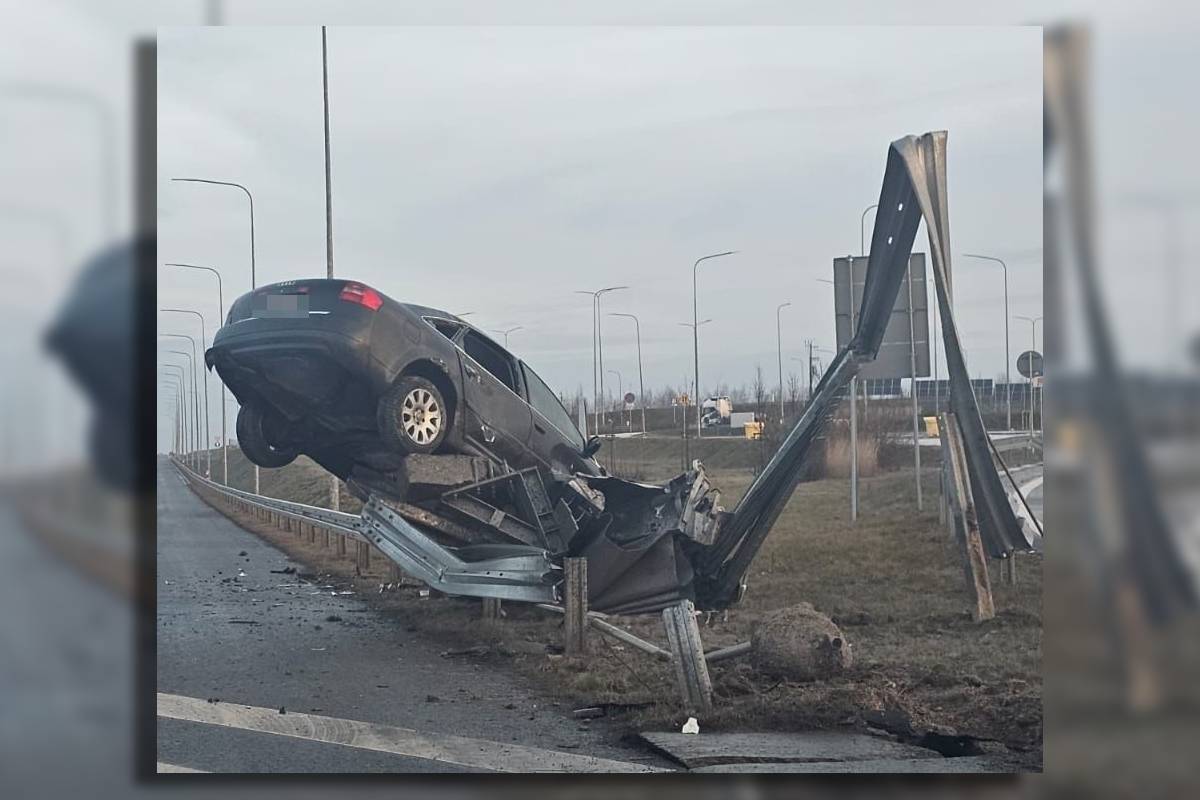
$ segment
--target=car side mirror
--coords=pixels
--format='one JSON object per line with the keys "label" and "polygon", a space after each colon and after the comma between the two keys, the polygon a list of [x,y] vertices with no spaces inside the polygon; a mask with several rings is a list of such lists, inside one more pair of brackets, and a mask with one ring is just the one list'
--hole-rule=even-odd
{"label": "car side mirror", "polygon": [[584,457],[589,457],[589,458],[599,451],[602,445],[602,441],[599,436],[591,436],[588,440],[581,452]]}

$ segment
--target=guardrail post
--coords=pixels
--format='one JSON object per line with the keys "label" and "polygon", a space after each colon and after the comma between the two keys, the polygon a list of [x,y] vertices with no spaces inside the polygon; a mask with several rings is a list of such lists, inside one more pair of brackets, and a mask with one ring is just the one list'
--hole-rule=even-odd
{"label": "guardrail post", "polygon": [[681,694],[685,713],[692,715],[708,712],[712,707],[712,687],[692,601],[683,600],[663,610],[663,620]]}
{"label": "guardrail post", "polygon": [[330,546],[330,532],[328,528],[323,528],[323,545],[324,549],[328,549]]}
{"label": "guardrail post", "polygon": [[482,599],[482,619],[486,621],[496,621],[500,619],[501,600],[497,598],[490,598],[486,597]]}
{"label": "guardrail post", "polygon": [[583,656],[587,651],[586,629],[588,625],[587,562],[586,558],[565,558],[563,562],[564,572],[564,606],[565,610],[564,631],[564,653],[569,656]]}
{"label": "guardrail post", "polygon": [[1001,562],[1001,577],[1004,583],[1012,586],[1016,586],[1018,582],[1017,578],[1016,561],[1016,554],[1015,552]]}
{"label": "guardrail post", "polygon": [[337,541],[337,554],[342,557],[345,557],[347,553],[347,549],[346,545],[347,537],[343,534],[339,534]]}
{"label": "guardrail post", "polygon": [[960,546],[966,584],[972,607],[971,611],[973,619],[977,622],[993,618],[995,611],[986,558],[980,535],[977,513],[970,484],[968,468],[959,429],[954,414],[946,412],[943,416],[943,458],[949,462],[948,474],[952,509],[951,517],[956,531],[956,538]]}

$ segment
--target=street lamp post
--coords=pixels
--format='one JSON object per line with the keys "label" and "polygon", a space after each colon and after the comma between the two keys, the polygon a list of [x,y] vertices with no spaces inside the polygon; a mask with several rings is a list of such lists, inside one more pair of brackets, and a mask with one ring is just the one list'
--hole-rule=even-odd
{"label": "street lamp post", "polygon": [[865,216],[873,209],[877,209],[879,204],[873,204],[864,209],[860,218],[860,255],[867,255],[865,244]]}
{"label": "street lamp post", "polygon": [[642,428],[643,435],[646,435],[646,409],[644,387],[642,354],[640,340],[640,323],[638,319],[635,315],[626,313],[612,313],[611,316],[626,317],[634,320],[638,359],[639,391],[641,408]]}
{"label": "street lamp post", "polygon": [[[1033,379],[1032,375],[1028,378],[1029,384],[1029,432],[1031,440],[1034,436],[1034,409],[1035,411],[1033,396],[1034,392]],[[1015,315],[1014,318],[1030,322],[1031,324],[1031,351],[1036,351],[1036,329],[1037,323],[1043,320],[1043,316],[1033,317]],[[1030,363],[1030,373],[1032,373],[1032,357]]]}
{"label": "street lamp post", "polygon": [[251,266],[250,277],[251,289],[256,288],[255,238],[254,205],[253,197],[248,188],[240,183],[199,178],[177,178],[170,179],[176,182],[186,182],[235,187],[245,193],[249,201],[250,243]]}
{"label": "street lamp post", "polygon": [[602,344],[600,320],[600,297],[604,294],[611,292],[631,288],[623,285],[604,288],[596,291],[582,290],[575,290],[577,294],[591,295],[593,299],[593,374],[595,433],[599,434],[600,420],[600,399],[604,392],[603,379],[604,370],[603,365]]}
{"label": "street lamp post", "polygon": [[[234,187],[240,190],[247,196],[249,203],[250,241],[250,287],[252,291],[256,288],[256,270],[254,204],[253,195],[247,187],[237,182],[215,180],[200,178],[185,177],[181,178],[177,177],[170,180],[177,182],[185,182]],[[258,465],[254,465],[254,493],[258,495],[260,487],[260,474]]]}
{"label": "street lamp post", "polygon": [[[187,378],[187,372],[181,365],[164,362],[160,362],[160,367],[164,369],[179,370],[178,375],[181,387],[181,393],[185,396],[184,407],[186,412]],[[192,416],[191,434],[190,441],[188,446],[194,448],[195,440],[195,417]],[[194,461],[197,456],[193,450],[192,457],[187,459],[187,462],[194,464]],[[189,420],[188,415],[185,412],[184,421],[186,430]],[[196,398],[193,392],[193,400]]]}
{"label": "street lamp post", "polygon": [[[162,352],[183,356],[188,359],[189,367],[191,367],[192,359],[188,352],[181,350],[167,350]],[[193,373],[193,387],[195,386],[194,371]],[[195,467],[199,470],[198,461]],[[195,394],[193,394],[193,398],[195,398]],[[197,454],[196,458],[200,457]]]}
{"label": "street lamp post", "polygon": [[780,313],[783,308],[791,306],[791,302],[786,302],[778,305],[776,310],[777,322],[777,341],[778,363],[779,391],[780,423],[783,424],[785,418],[784,401],[784,388],[783,383],[782,360],[781,322]]}
{"label": "street lamp post", "polygon": [[[193,375],[192,376],[192,383],[196,399],[196,407],[195,412],[197,439],[200,435],[199,423],[200,419],[198,382],[195,377],[195,367],[200,363],[196,353],[195,341],[193,337],[183,334],[160,333],[159,338],[174,338],[185,339],[189,341],[192,351],[192,355],[191,359]],[[207,437],[207,429],[203,435]]]}
{"label": "street lamp post", "polygon": [[[212,476],[211,451],[211,437],[209,429],[210,414],[209,409],[209,393],[207,387],[207,371],[202,360],[196,363],[202,372],[204,391],[204,410],[205,450],[207,454],[207,476],[210,480]],[[163,308],[162,312],[188,314],[196,317],[200,320],[201,330],[201,342],[200,353],[202,357],[206,347],[205,318],[198,312],[190,309],[170,308]]]}
{"label": "street lamp post", "polygon": [[[228,487],[228,459],[226,409],[226,387],[222,380],[221,387],[221,429],[223,482]],[[179,263],[168,263],[164,266],[209,271],[217,277],[219,313],[219,319],[223,323],[225,319],[223,307],[223,295],[222,280],[219,271],[211,267]]]}
{"label": "street lamp post", "polygon": [[1007,275],[1007,268],[1005,262],[999,258],[983,255],[967,253],[963,256],[998,263],[1003,270],[1005,313],[1005,366],[1006,388],[1006,429],[1012,430],[1011,405],[1011,384],[1009,340],[1009,299]]}
{"label": "street lamp post", "polygon": [[169,389],[177,393],[173,396],[176,401],[175,440],[176,451],[182,454],[186,441],[183,425],[187,418],[181,414],[182,410],[180,404],[184,396],[184,392],[181,384],[174,382],[175,374],[160,375],[160,381],[158,385],[160,389]]}
{"label": "street lamp post", "polygon": [[693,334],[694,364],[695,386],[694,390],[697,396],[698,405],[697,424],[697,438],[702,438],[699,409],[699,398],[700,392],[698,346],[698,329],[701,323],[698,322],[698,307],[697,276],[699,264],[704,261],[733,254],[738,251],[727,251],[703,256],[695,261],[693,267],[693,322],[692,326]]}
{"label": "street lamp post", "polygon": [[[161,405],[165,393],[166,399],[175,401],[175,407],[172,413],[168,413],[172,423],[172,428],[173,440],[172,447],[177,451],[179,447],[179,409],[178,405],[179,397],[174,385],[167,382],[161,382],[157,385],[161,393],[159,399]],[[162,390],[169,390],[168,392],[162,393]]]}

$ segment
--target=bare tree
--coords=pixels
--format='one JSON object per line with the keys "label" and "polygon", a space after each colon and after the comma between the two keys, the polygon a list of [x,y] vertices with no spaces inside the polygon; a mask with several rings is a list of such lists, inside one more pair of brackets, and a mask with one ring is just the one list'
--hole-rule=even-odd
{"label": "bare tree", "polygon": [[797,412],[801,389],[801,384],[796,372],[790,372],[787,381],[787,401],[791,409],[793,414]]}
{"label": "bare tree", "polygon": [[755,412],[759,419],[765,418],[767,391],[765,385],[761,364],[756,364],[755,371],[755,376],[752,389],[755,406]]}

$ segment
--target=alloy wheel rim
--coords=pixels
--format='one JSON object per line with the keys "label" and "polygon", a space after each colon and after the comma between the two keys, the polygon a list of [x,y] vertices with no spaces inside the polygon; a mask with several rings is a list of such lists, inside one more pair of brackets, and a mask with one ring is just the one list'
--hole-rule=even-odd
{"label": "alloy wheel rim", "polygon": [[403,429],[410,440],[420,445],[427,445],[433,442],[440,433],[443,419],[441,406],[430,391],[424,388],[412,389],[405,397],[401,409],[401,421]]}

